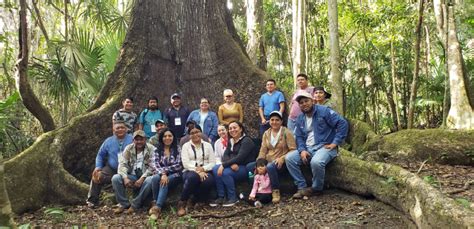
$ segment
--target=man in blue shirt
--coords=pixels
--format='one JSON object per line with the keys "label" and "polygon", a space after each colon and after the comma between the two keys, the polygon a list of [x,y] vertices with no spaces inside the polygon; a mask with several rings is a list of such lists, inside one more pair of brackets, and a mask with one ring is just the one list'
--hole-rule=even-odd
{"label": "man in blue shirt", "polygon": [[270,128],[269,121],[269,117],[270,113],[274,111],[278,111],[283,114],[285,107],[285,99],[283,93],[277,90],[276,89],[276,83],[274,79],[269,79],[266,83],[266,88],[267,92],[261,95],[259,102],[259,115],[261,119],[260,132],[260,136],[262,136],[264,132]]}
{"label": "man in blue shirt", "polygon": [[[303,113],[297,117],[295,135],[296,135],[297,151],[287,154],[285,161],[289,172],[297,186],[298,190],[292,197],[296,199],[315,194],[321,194],[323,189],[325,174],[325,168],[327,164],[337,156],[338,146],[343,143],[348,131],[348,122],[336,112],[326,106],[314,105],[312,97],[308,92],[303,92],[295,98]],[[312,186],[308,188],[304,177],[300,168],[300,164],[309,164],[313,175],[312,182]]]}
{"label": "man in blue shirt", "polygon": [[183,106],[182,107],[181,97],[178,93],[174,93],[171,97],[171,107],[167,108],[165,112],[165,117],[168,121],[168,126],[172,131],[178,140],[179,143],[180,138],[185,135],[185,124],[187,120],[190,113],[189,109]]}
{"label": "man in blue shirt", "polygon": [[96,207],[99,203],[99,198],[100,192],[104,184],[110,183],[113,175],[117,173],[118,163],[118,155],[121,154],[125,147],[133,142],[132,136],[129,134],[127,134],[127,129],[126,125],[124,121],[119,120],[114,122],[113,127],[114,135],[107,138],[103,143],[100,148],[96,157],[96,165],[93,173],[89,191],[86,203],[90,208]]}
{"label": "man in blue shirt", "polygon": [[139,118],[138,117],[139,128],[140,130],[144,130],[147,139],[151,138],[156,132],[155,125],[156,121],[161,119],[162,120],[167,121],[166,119],[158,108],[158,99],[154,96],[153,96],[149,98],[148,103],[148,107],[141,112]]}

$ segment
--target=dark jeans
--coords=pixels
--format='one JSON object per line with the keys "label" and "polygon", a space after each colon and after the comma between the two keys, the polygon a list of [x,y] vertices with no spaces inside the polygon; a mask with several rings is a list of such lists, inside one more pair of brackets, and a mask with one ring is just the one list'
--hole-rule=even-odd
{"label": "dark jeans", "polygon": [[94,204],[99,204],[99,197],[102,187],[106,184],[110,184],[112,176],[117,173],[117,171],[112,169],[109,165],[105,165],[100,172],[100,179],[98,179],[105,182],[103,182],[98,184],[94,183],[91,179],[90,186],[90,188],[88,193],[87,200],[88,201]]}
{"label": "dark jeans", "polygon": [[208,176],[206,180],[202,181],[199,175],[194,171],[187,171],[183,173],[183,188],[180,199],[182,201],[187,201],[193,194],[196,202],[206,202],[209,196],[211,188],[215,187],[215,182],[212,172],[207,172]]}
{"label": "dark jeans", "polygon": [[255,197],[255,200],[249,200],[249,198],[248,196],[244,196],[245,200],[251,205],[254,206],[254,205],[256,201],[260,201],[263,204],[267,204],[271,202],[272,200],[272,194],[270,193],[257,193]]}
{"label": "dark jeans", "polygon": [[269,129],[270,127],[270,125],[268,120],[267,118],[267,122],[265,124],[261,124],[260,122],[260,137],[262,137],[265,131]]}
{"label": "dark jeans", "polygon": [[[272,189],[274,190],[276,189],[280,189],[279,177],[279,173],[280,174],[284,173],[287,169],[286,170],[286,166],[284,163],[280,169],[278,169],[276,164],[274,162],[270,162],[268,163],[267,164],[267,170],[270,180]],[[247,170],[253,172],[251,173],[255,173],[256,162],[251,162],[246,166],[247,168]]]}

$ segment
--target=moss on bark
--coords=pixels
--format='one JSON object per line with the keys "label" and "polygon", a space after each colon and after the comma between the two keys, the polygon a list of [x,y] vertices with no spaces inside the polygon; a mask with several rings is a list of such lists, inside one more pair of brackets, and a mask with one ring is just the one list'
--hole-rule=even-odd
{"label": "moss on bark", "polygon": [[419,227],[424,228],[467,228],[474,227],[474,211],[463,207],[459,205],[453,200],[448,198],[425,182],[414,174],[400,167],[394,165],[376,162],[369,162],[358,159],[348,152],[344,152],[329,165],[327,173],[327,181],[331,186],[364,196],[373,196],[379,200],[396,208],[408,214]]}

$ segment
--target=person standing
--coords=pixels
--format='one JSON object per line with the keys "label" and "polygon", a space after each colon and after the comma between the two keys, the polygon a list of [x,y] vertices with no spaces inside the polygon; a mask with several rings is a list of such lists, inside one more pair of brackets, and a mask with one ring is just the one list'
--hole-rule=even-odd
{"label": "person standing", "polygon": [[154,96],[153,96],[148,99],[148,107],[141,112],[139,118],[138,117],[139,128],[140,130],[144,130],[147,139],[151,138],[156,132],[156,129],[155,125],[156,121],[161,119],[162,120],[166,121],[162,113],[158,108],[158,99]]}
{"label": "person standing", "polygon": [[110,183],[113,175],[117,173],[118,163],[118,157],[123,151],[126,146],[133,142],[132,135],[127,134],[127,128],[124,122],[119,120],[114,122],[113,127],[114,135],[107,138],[102,144],[100,148],[96,157],[96,163],[95,167],[90,184],[90,187],[86,202],[87,206],[93,208],[99,205],[99,196],[102,188],[104,184]]}
{"label": "person standing", "polygon": [[332,105],[329,99],[330,99],[332,95],[325,90],[324,87],[320,86],[316,86],[313,95],[313,100],[315,104],[327,106],[331,108],[332,108]]}
{"label": "person standing", "polygon": [[308,77],[306,74],[302,73],[299,73],[296,78],[298,87],[293,96],[290,105],[290,110],[289,114],[287,127],[294,133],[295,127],[295,123],[298,116],[302,113],[298,103],[296,100],[296,97],[305,91],[311,94],[313,94],[315,87],[309,86]]}
{"label": "person standing", "polygon": [[171,103],[171,107],[167,108],[165,111],[165,118],[168,122],[168,128],[170,128],[173,132],[177,139],[177,142],[179,142],[181,137],[184,136],[185,132],[185,124],[187,120],[190,113],[190,110],[182,105],[182,100],[181,95],[177,94],[179,93],[175,93],[170,97]]}
{"label": "person standing", "polygon": [[283,93],[277,90],[276,89],[276,81],[272,79],[266,80],[266,88],[267,92],[261,95],[259,102],[259,115],[261,120],[260,131],[260,136],[262,136],[264,132],[270,128],[269,121],[269,117],[270,113],[274,111],[278,111],[283,114],[285,107],[285,99]]}
{"label": "person standing", "polygon": [[[285,159],[288,170],[294,181],[298,190],[292,197],[296,199],[315,194],[322,194],[324,183],[326,165],[337,156],[338,146],[342,144],[347,135],[348,129],[348,124],[346,120],[336,112],[326,106],[314,105],[312,95],[305,91],[295,98],[299,104],[300,108],[303,113],[297,118],[295,135],[296,135],[297,150],[288,154]],[[300,167],[303,164],[309,164],[312,172],[312,186],[308,187]]]}
{"label": "person standing", "polygon": [[115,112],[114,113],[112,117],[112,123],[116,122],[117,121],[124,121],[127,128],[127,133],[131,134],[135,131],[135,127],[137,119],[137,114],[133,112],[133,98],[131,97],[126,97],[122,102],[123,107]]}
{"label": "person standing", "polygon": [[201,98],[200,103],[200,109],[195,110],[191,112],[189,116],[187,121],[191,121],[191,120],[198,124],[202,129],[202,133],[203,133],[207,136],[208,136],[211,141],[211,145],[212,144],[218,139],[217,129],[218,125],[218,118],[215,112],[211,111],[210,108],[209,100],[206,98]]}
{"label": "person standing", "polygon": [[234,94],[232,90],[230,89],[225,89],[223,93],[225,103],[220,106],[219,105],[218,113],[219,123],[224,125],[228,125],[231,121],[238,121],[242,123],[243,121],[243,110],[241,104],[234,101]]}

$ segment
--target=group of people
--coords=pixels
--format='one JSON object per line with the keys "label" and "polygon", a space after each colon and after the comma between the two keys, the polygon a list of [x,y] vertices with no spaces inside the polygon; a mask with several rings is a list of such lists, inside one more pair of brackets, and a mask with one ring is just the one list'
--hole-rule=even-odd
{"label": "group of people", "polygon": [[[87,203],[91,207],[98,206],[101,188],[104,184],[112,183],[118,205],[113,211],[117,213],[132,213],[143,207],[150,195],[153,202],[148,214],[159,217],[166,200],[168,190],[182,181],[183,185],[177,206],[177,214],[181,216],[186,215],[193,205],[203,205],[231,207],[239,201],[235,183],[248,181],[249,177],[253,177],[253,186],[248,196],[239,197],[258,207],[271,202],[276,203],[280,202],[280,189],[279,176],[286,171],[291,175],[298,189],[293,198],[322,194],[326,165],[337,156],[338,147],[346,137],[348,129],[348,122],[330,107],[328,100],[332,96],[321,87],[309,87],[307,74],[297,75],[298,88],[291,100],[287,127],[283,126],[285,103],[284,95],[276,89],[276,81],[269,79],[266,83],[266,92],[260,97],[259,106],[261,146],[258,146],[252,138],[246,134],[243,124],[244,112],[242,106],[234,101],[234,92],[227,88],[223,93],[225,103],[219,106],[218,114],[210,110],[209,99],[201,98],[199,108],[191,112],[181,104],[181,95],[175,93],[171,97],[171,106],[162,113],[158,108],[158,99],[152,96],[148,101],[148,106],[137,116],[133,111],[133,98],[127,98],[122,102],[123,107],[113,114],[113,135],[105,140],[99,150],[91,180]],[[300,167],[303,163],[309,165],[313,175],[311,188],[307,184]],[[136,193],[130,203],[126,191],[128,187]],[[211,200],[210,191],[216,189],[217,197]]]}

